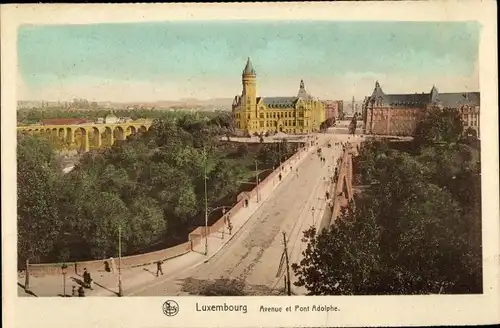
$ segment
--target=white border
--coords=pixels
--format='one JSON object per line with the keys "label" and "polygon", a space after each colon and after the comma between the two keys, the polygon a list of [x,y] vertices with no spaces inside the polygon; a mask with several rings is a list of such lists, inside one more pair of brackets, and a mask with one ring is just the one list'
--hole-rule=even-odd
{"label": "white border", "polygon": [[[202,327],[341,326],[489,324],[500,322],[499,251],[498,129],[496,7],[495,1],[463,1],[403,2],[297,3],[183,4],[91,5],[10,5],[1,7],[1,91],[2,111],[2,269],[4,324],[9,327],[65,327],[69,325],[76,327],[102,326],[109,327]],[[464,296],[401,296],[311,297],[246,297],[233,299],[236,303],[249,305],[246,315],[225,313],[200,314],[194,311],[194,302],[208,299],[192,297],[175,297],[182,310],[176,317],[166,317],[161,310],[162,304],[168,297],[87,298],[70,300],[59,298],[18,298],[16,283],[16,191],[16,163],[15,151],[16,129],[16,32],[18,24],[85,24],[102,22],[144,22],[172,20],[215,20],[220,19],[278,20],[441,21],[478,21],[482,26],[480,46],[480,81],[481,101],[483,240],[484,264],[484,294]],[[259,305],[318,304],[338,305],[341,311],[327,315],[316,313],[264,314],[257,311]],[[229,298],[209,298],[211,302],[223,302]]]}

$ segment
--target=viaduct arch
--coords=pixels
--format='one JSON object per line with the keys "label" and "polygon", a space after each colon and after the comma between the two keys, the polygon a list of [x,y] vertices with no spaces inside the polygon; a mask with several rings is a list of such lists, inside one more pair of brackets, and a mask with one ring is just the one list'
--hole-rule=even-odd
{"label": "viaduct arch", "polygon": [[93,149],[108,147],[112,146],[117,140],[124,140],[130,135],[139,133],[143,133],[149,130],[152,124],[151,122],[132,122],[130,123],[104,124],[89,124],[67,125],[37,125],[21,126],[17,127],[18,132],[29,134],[42,135],[56,139],[60,144],[61,148],[70,148],[75,147],[87,152]]}

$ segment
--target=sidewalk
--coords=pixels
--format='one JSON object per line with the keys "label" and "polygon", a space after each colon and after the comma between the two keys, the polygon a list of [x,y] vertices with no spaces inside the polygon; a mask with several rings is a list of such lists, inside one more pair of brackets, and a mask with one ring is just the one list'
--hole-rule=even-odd
{"label": "sidewalk", "polygon": [[[255,196],[250,198],[248,207],[243,208],[231,217],[231,222],[233,226],[232,234],[228,235],[227,229],[222,228],[208,236],[208,254],[204,256],[205,240],[194,247],[193,251],[178,257],[167,260],[162,264],[163,274],[156,278],[156,264],[149,265],[133,268],[123,269],[121,273],[122,291],[125,296],[134,295],[147,288],[160,284],[165,280],[174,277],[207,261],[221,250],[245,224],[255,212],[269,197],[281,182],[285,181],[292,171],[287,166],[282,169],[282,180],[275,178],[273,183],[259,188],[259,203]],[[63,296],[64,277],[56,275],[47,275],[42,277],[30,276],[30,291],[37,296]],[[93,280],[93,290],[85,290],[87,296],[118,296],[118,272],[90,272]],[[66,275],[66,295],[71,295],[73,285],[78,287],[83,278],[70,269]],[[300,158],[291,163],[294,169],[300,165],[317,147],[310,147],[301,153]],[[30,296],[23,289],[19,288],[19,296]],[[18,284],[24,285],[24,277],[19,277]]]}

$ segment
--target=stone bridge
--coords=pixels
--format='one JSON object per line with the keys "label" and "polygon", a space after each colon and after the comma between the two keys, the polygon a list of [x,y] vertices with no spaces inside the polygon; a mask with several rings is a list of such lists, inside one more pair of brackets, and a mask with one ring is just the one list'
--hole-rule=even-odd
{"label": "stone bridge", "polygon": [[86,124],[64,125],[38,125],[18,126],[17,130],[22,133],[43,135],[49,137],[58,142],[58,146],[62,148],[77,148],[87,152],[93,149],[108,147],[112,145],[118,140],[125,140],[129,135],[146,132],[151,127],[152,123],[147,121],[142,122],[136,122],[109,124],[96,124],[90,123]]}
{"label": "stone bridge", "polygon": [[360,145],[360,141],[352,143],[347,143],[338,161],[337,166],[339,170],[337,182],[332,185],[331,191],[333,204],[332,211],[326,213],[318,230],[320,230],[334,223],[341,213],[342,208],[347,207],[354,198],[353,183],[353,156],[357,156],[357,146]]}

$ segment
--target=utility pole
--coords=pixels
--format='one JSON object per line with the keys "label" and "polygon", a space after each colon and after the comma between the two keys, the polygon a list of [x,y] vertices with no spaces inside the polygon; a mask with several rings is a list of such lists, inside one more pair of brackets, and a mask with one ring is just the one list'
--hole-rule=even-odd
{"label": "utility pole", "polygon": [[205,212],[205,249],[204,254],[208,256],[208,210],[207,189],[207,158],[206,151],[204,151],[205,160],[204,165],[204,192]]}
{"label": "utility pole", "polygon": [[281,145],[280,147],[281,142],[278,142],[278,146],[279,158],[279,162],[281,168],[282,159],[281,156]]}
{"label": "utility pole", "polygon": [[312,207],[312,213],[313,225],[315,228],[315,215],[314,217],[315,213],[315,209],[316,208]]}
{"label": "utility pole", "polygon": [[256,190],[257,204],[259,201],[259,182],[258,167],[258,163],[259,162],[255,161],[255,170],[256,186]]}
{"label": "utility pole", "polygon": [[28,291],[29,291],[30,287],[29,274],[30,276],[29,267],[29,259],[27,259],[26,262],[26,268],[25,285],[25,290]]}
{"label": "utility pole", "polygon": [[118,284],[119,291],[118,292],[118,296],[122,297],[122,289],[121,270],[121,224],[119,227],[119,245],[118,249],[119,253],[118,272],[119,281]]}
{"label": "utility pole", "polygon": [[290,296],[291,296],[291,291],[290,272],[289,261],[287,249],[287,245],[286,236],[285,232],[283,232],[284,246],[284,250],[286,265],[286,283],[287,295]]}

